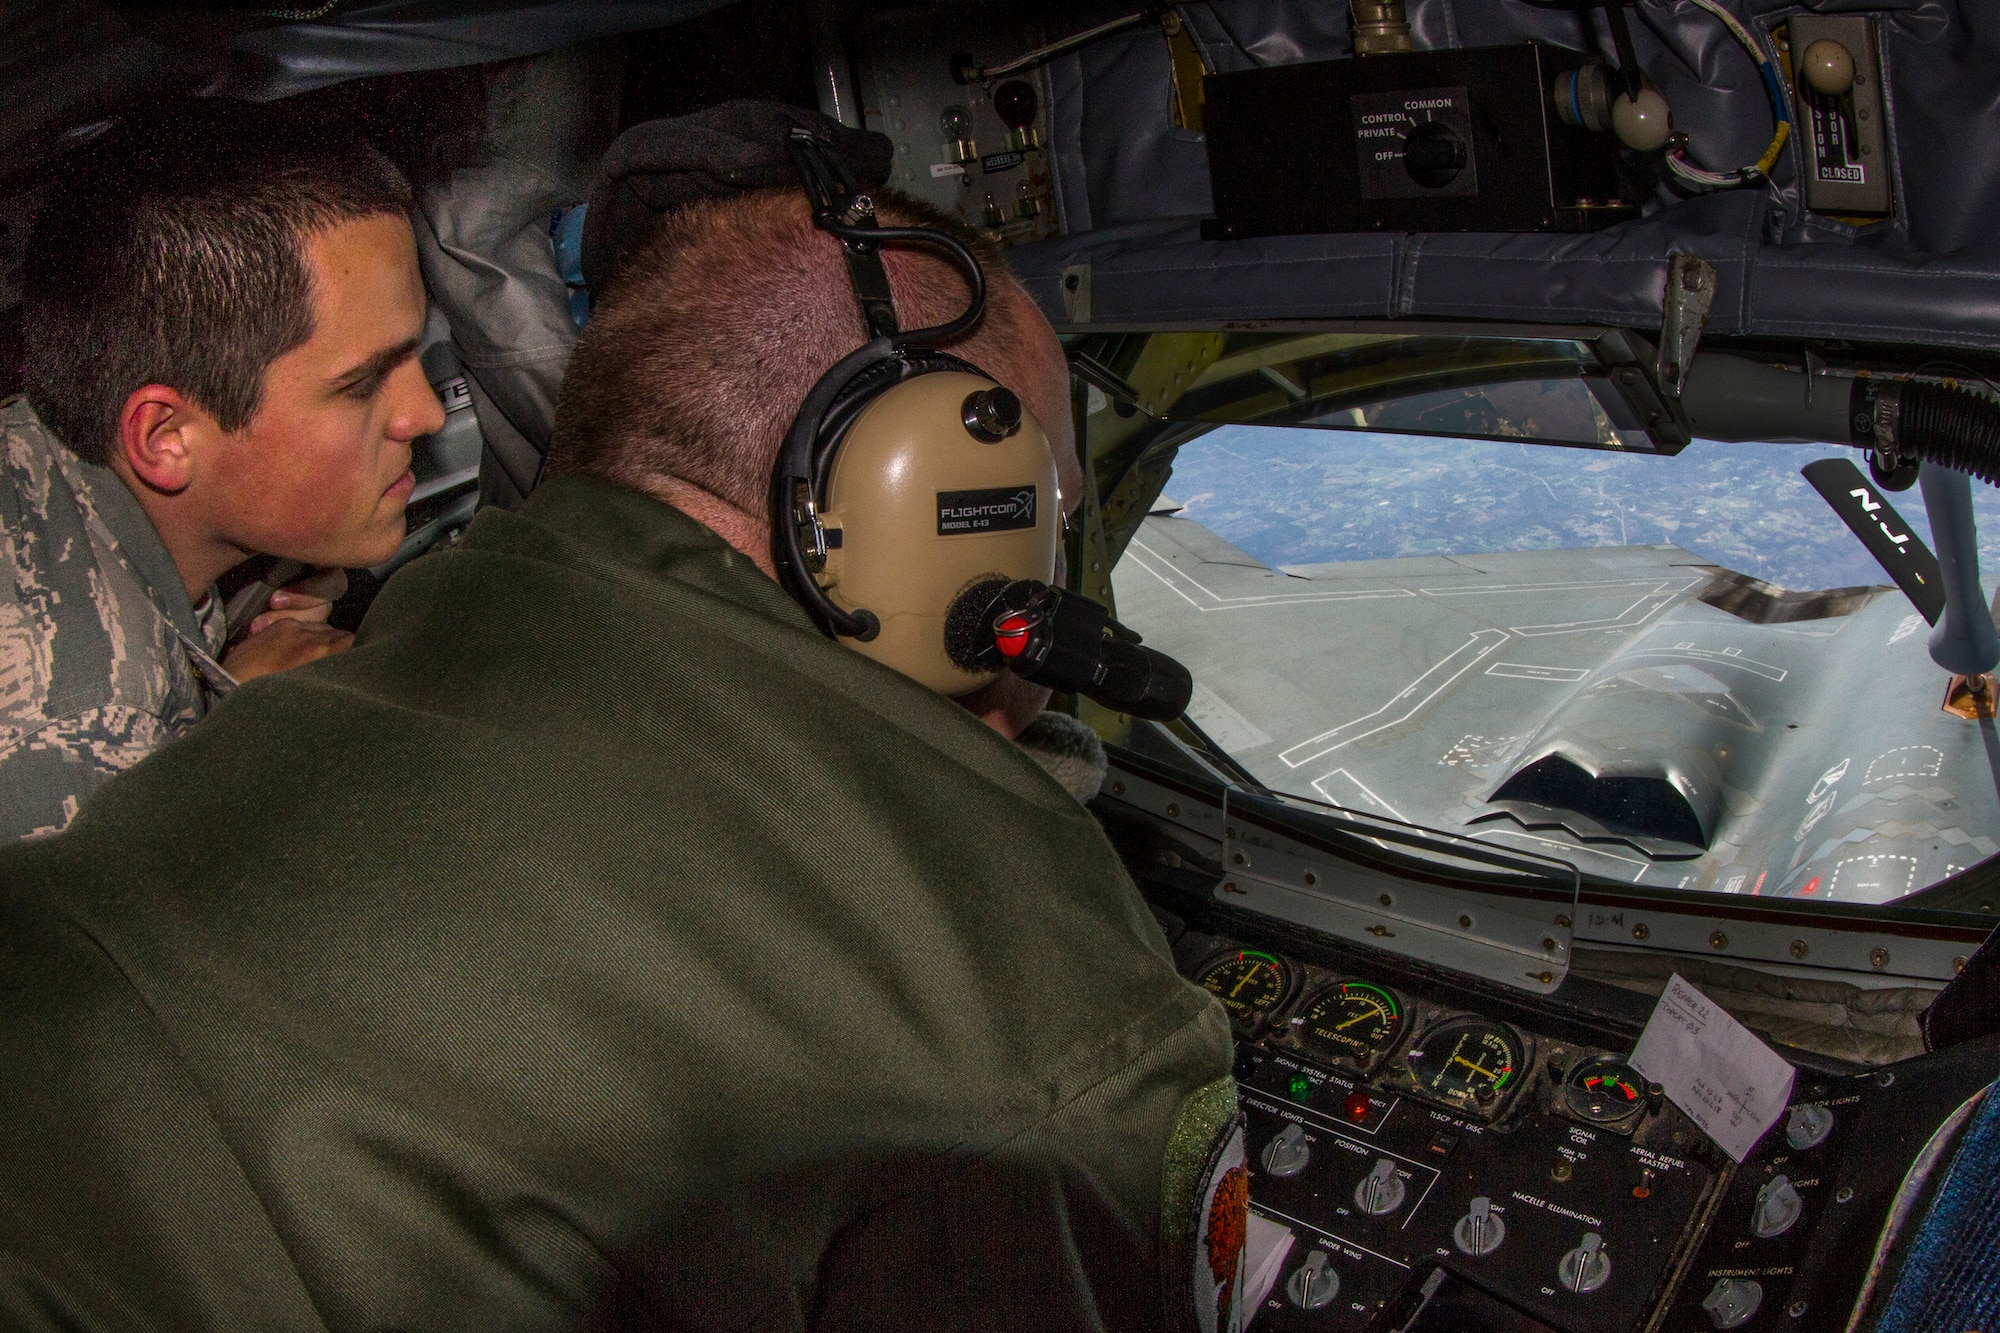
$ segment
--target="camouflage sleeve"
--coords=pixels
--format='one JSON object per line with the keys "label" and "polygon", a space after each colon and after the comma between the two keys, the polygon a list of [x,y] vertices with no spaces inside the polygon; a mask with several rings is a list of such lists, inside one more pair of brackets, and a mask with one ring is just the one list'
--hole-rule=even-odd
{"label": "camouflage sleeve", "polygon": [[60,832],[75,815],[82,800],[111,777],[134,764],[171,739],[161,718],[127,705],[111,704],[74,713],[7,741],[0,734],[0,842]]}

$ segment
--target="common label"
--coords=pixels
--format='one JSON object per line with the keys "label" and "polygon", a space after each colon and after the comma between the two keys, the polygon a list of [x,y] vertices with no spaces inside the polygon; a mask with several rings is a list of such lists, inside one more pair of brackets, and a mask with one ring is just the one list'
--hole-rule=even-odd
{"label": "common label", "polygon": [[1036,526],[1037,487],[1029,485],[937,493],[938,514],[937,535],[952,535],[1030,529]]}
{"label": "common label", "polygon": [[1025,154],[1020,151],[1009,151],[982,157],[981,164],[983,172],[988,175],[1000,173],[1022,165],[1025,160]]}

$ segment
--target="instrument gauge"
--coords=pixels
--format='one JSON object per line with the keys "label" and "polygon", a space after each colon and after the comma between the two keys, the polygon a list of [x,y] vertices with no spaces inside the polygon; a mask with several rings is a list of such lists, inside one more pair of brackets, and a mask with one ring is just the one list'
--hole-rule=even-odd
{"label": "instrument gauge", "polygon": [[1290,996],[1294,980],[1294,969],[1285,960],[1261,951],[1231,949],[1210,959],[1196,974],[1196,982],[1219,998],[1229,1012],[1233,1023],[1242,1031],[1254,1031]]}
{"label": "instrument gauge", "polygon": [[1617,1125],[1636,1115],[1644,1107],[1646,1080],[1622,1061],[1608,1057],[1597,1057],[1578,1063],[1565,1081],[1563,1096],[1566,1109],[1578,1118],[1592,1124]]}
{"label": "instrument gauge", "polygon": [[1404,1057],[1410,1077],[1425,1094],[1447,1105],[1488,1115],[1498,1110],[1506,1096],[1522,1081],[1527,1068],[1522,1040],[1501,1024],[1469,1016],[1442,1021],[1423,1034]]}
{"label": "instrument gauge", "polygon": [[1394,1048],[1404,1029],[1404,1013],[1393,992],[1366,982],[1343,981],[1321,989],[1308,998],[1291,1021],[1291,1031],[1299,1050],[1314,1058],[1348,1065],[1367,1073]]}

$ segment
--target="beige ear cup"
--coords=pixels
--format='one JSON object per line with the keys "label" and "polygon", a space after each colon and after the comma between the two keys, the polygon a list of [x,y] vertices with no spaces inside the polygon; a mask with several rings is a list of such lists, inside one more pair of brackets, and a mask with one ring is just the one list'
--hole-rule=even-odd
{"label": "beige ear cup", "polygon": [[957,595],[972,583],[992,578],[1053,580],[1061,525],[1061,503],[1052,452],[1040,425],[1023,409],[1018,430],[997,442],[983,439],[964,421],[967,399],[998,386],[972,374],[943,371],[922,374],[889,389],[863,410],[838,450],[821,516],[830,547],[818,583],[843,611],[868,610],[879,618],[882,632],[869,642],[844,637],[841,642],[947,696],[964,694],[992,680],[994,673],[969,673],[949,661],[944,640],[946,613]]}

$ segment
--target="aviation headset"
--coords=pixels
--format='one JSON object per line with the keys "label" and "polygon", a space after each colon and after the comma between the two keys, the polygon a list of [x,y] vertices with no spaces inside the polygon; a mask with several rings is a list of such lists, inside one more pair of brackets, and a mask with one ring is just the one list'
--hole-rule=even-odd
{"label": "aviation headset", "polygon": [[[987,285],[977,259],[956,238],[929,228],[881,227],[871,200],[807,128],[794,127],[787,142],[816,226],[839,239],[871,340],[833,366],[809,391],[779,450],[771,485],[773,556],[782,584],[828,634],[948,697],[969,693],[1008,670],[1051,688],[1079,692],[1136,715],[1167,719],[1183,712],[1193,684],[1181,665],[1146,648],[1095,603],[1052,586],[1065,521],[1052,450],[1041,426],[1013,393],[975,367],[936,348],[974,328],[984,312]],[[964,275],[971,295],[966,310],[945,325],[900,331],[880,246],[923,245],[942,252]]]}

